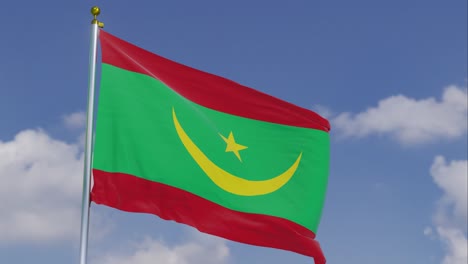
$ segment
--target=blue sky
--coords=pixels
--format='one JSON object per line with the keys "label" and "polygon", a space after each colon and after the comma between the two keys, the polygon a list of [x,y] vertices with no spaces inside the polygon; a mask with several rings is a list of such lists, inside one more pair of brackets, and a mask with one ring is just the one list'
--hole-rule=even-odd
{"label": "blue sky", "polygon": [[[60,1],[8,1],[2,4],[0,54],[0,177],[0,263],[78,263],[79,219],[81,198],[83,113],[86,107],[90,20],[89,7],[98,4],[102,10],[100,18],[105,24],[105,30],[153,52],[196,68],[223,76],[304,107],[320,112],[332,122],[332,147],[329,186],[318,237],[329,263],[434,263],[453,264],[466,263],[467,226],[467,2],[462,0],[444,1],[426,0],[402,1],[245,1],[227,2],[215,1]],[[190,228],[147,215],[126,213],[93,204],[91,212],[90,259],[92,264],[163,263],[176,264],[313,263],[310,258],[288,252],[244,245],[199,234]]]}

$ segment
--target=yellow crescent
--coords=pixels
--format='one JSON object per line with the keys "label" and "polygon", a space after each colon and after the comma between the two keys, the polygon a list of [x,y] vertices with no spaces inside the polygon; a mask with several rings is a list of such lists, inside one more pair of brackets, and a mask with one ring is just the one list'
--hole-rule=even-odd
{"label": "yellow crescent", "polygon": [[178,135],[181,141],[188,152],[195,161],[210,179],[220,188],[230,193],[242,196],[253,196],[264,195],[276,191],[286,184],[289,181],[296,171],[301,160],[302,152],[299,155],[296,160],[286,171],[275,177],[267,180],[251,181],[235,176],[219,167],[208,158],[196,145],[185,132],[178,120],[174,108],[172,112],[173,116],[173,121]]}

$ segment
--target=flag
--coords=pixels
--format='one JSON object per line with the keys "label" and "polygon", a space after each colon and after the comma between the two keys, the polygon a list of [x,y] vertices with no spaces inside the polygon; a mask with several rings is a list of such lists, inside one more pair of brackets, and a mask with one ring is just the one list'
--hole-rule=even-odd
{"label": "flag", "polygon": [[319,223],[327,187],[329,159],[329,122],[318,114],[226,79],[172,61],[142,49],[101,30],[102,68],[93,157],[93,188],[91,194],[92,201],[128,212],[148,213],[194,227],[203,232],[242,243],[287,250],[313,257],[318,264],[326,262],[315,236]]}

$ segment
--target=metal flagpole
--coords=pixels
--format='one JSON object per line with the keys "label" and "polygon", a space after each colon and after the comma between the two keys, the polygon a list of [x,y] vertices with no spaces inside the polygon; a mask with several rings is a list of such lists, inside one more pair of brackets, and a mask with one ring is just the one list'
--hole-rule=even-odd
{"label": "metal flagpole", "polygon": [[85,146],[84,167],[83,188],[82,201],[81,224],[80,247],[80,264],[86,264],[87,260],[87,251],[88,237],[89,223],[90,201],[91,166],[92,157],[93,135],[94,113],[95,78],[96,70],[97,48],[97,40],[99,27],[103,27],[103,23],[98,21],[97,17],[100,13],[99,7],[95,6],[91,8],[91,13],[94,17],[91,23],[91,35],[89,76],[88,88],[89,86],[88,95],[87,124]]}

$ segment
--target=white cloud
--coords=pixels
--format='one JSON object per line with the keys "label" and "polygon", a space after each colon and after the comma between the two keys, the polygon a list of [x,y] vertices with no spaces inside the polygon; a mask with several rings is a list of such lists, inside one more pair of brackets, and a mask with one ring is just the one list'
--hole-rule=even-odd
{"label": "white cloud", "polygon": [[[435,183],[443,190],[444,194],[440,201],[438,207],[439,215],[436,220],[440,223],[444,223],[455,220],[460,224],[465,223],[464,227],[466,228],[468,204],[467,200],[468,170],[468,164],[467,160],[452,161],[448,163],[443,156],[436,156],[431,168],[431,174]],[[444,218],[449,217],[449,220]]]}
{"label": "white cloud", "polygon": [[229,250],[223,239],[201,234],[197,234],[188,241],[182,244],[173,246],[169,246],[163,242],[147,238],[132,247],[133,252],[126,254],[119,251],[113,252],[96,258],[91,263],[102,264],[152,264],[156,263],[173,264],[219,264],[228,263],[229,257]]}
{"label": "white cloud", "polygon": [[339,115],[332,120],[333,126],[335,128],[345,136],[361,137],[373,134],[387,134],[393,136],[399,141],[405,144],[412,144],[428,142],[443,138],[446,139],[456,138],[465,134],[467,130],[467,116],[468,104],[467,91],[466,87],[448,86],[444,91],[441,100],[437,100],[433,98],[429,98],[418,100],[401,95],[392,96],[388,98],[381,100],[376,107],[369,108],[365,111],[360,113],[354,114],[346,112]]}
{"label": "white cloud", "polygon": [[83,167],[83,158],[81,152],[76,144],[71,144],[51,138],[43,130],[26,130],[17,134],[13,140],[6,142],[0,142],[0,199],[0,210],[1,214],[0,221],[0,242],[29,241],[60,240],[76,236],[79,232],[81,183]]}
{"label": "white cloud", "polygon": [[442,189],[443,195],[437,204],[436,210],[434,214],[434,222],[438,236],[445,246],[446,250],[446,255],[443,260],[442,264],[466,264],[468,261],[467,223],[468,219],[467,215],[468,183],[468,160],[463,160],[447,162],[443,156],[436,156],[430,171],[433,179],[437,186]]}
{"label": "white cloud", "polygon": [[466,233],[462,233],[464,232],[459,229],[455,228],[448,228],[438,227],[437,231],[441,239],[445,244],[447,253],[443,259],[442,264],[464,264],[468,263],[468,246],[467,237]]}
{"label": "white cloud", "polygon": [[66,127],[72,129],[82,129],[85,127],[86,123],[86,114],[83,112],[76,112],[71,114],[63,116],[63,120]]}

